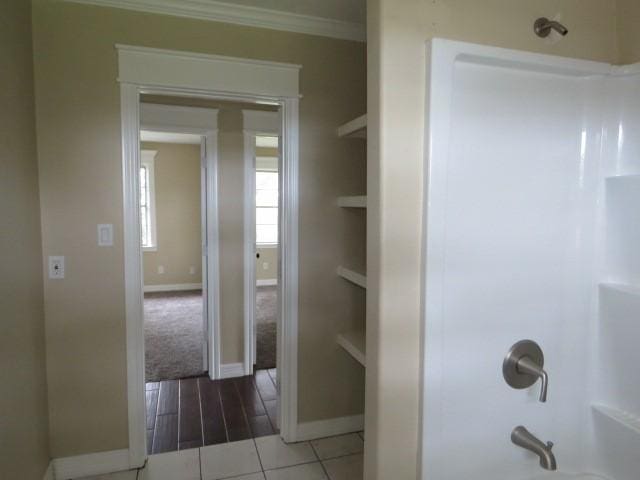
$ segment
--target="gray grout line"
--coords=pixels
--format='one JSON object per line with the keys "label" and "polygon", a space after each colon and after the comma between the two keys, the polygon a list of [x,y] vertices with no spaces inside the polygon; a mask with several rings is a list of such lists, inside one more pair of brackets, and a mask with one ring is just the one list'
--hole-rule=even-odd
{"label": "gray grout line", "polygon": [[320,463],[321,468],[323,471],[326,477],[326,478],[330,480],[330,477],[324,465],[311,441],[308,442],[317,458],[319,463]]}
{"label": "gray grout line", "polygon": [[256,449],[257,456],[259,461],[261,470],[264,475],[264,471],[265,472],[261,457],[259,451],[257,447],[257,443],[255,438],[252,438],[254,444],[254,448]]}

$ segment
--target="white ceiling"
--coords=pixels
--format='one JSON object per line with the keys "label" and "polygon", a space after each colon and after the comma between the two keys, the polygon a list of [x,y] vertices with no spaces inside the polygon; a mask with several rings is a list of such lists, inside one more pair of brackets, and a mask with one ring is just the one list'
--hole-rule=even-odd
{"label": "white ceiling", "polygon": [[366,0],[238,0],[228,1],[222,0],[225,3],[237,4],[291,13],[303,15],[319,17],[365,25],[366,21]]}

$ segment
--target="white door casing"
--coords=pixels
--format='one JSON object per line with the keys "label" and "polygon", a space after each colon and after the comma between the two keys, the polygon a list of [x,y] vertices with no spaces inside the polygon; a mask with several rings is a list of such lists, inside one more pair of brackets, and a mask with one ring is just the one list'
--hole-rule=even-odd
{"label": "white door casing", "polygon": [[[125,295],[127,362],[129,449],[130,468],[136,468],[144,464],[146,457],[143,312],[142,305],[142,255],[140,243],[139,203],[140,94],[147,93],[253,102],[267,102],[279,106],[282,112],[281,130],[283,151],[280,170],[282,190],[279,269],[281,277],[279,282],[281,318],[279,337],[279,374],[280,394],[279,414],[281,435],[286,442],[296,441],[297,429],[298,270],[298,226],[299,74],[300,66],[290,64],[122,45],[116,45],[118,56],[121,108],[123,184]],[[208,195],[213,195],[217,186],[215,175],[208,175]],[[219,324],[212,327],[214,338],[219,338]],[[207,152],[217,151],[216,145],[207,145]],[[217,135],[208,135],[207,139],[213,143]],[[213,290],[208,277],[208,291]]]}

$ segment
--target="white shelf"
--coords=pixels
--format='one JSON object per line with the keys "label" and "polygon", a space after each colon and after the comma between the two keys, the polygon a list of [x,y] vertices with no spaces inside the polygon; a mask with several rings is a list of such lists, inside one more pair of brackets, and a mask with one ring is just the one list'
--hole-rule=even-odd
{"label": "white shelf", "polygon": [[367,208],[367,195],[364,196],[346,196],[338,197],[337,202],[337,206],[345,208]]}
{"label": "white shelf", "polygon": [[337,337],[337,343],[342,347],[355,359],[364,366],[366,365],[366,339],[365,332],[360,331],[358,332],[350,332],[339,334]]}
{"label": "white shelf", "polygon": [[351,121],[344,124],[338,128],[337,133],[339,137],[352,138],[366,138],[367,115],[365,114]]}
{"label": "white shelf", "polygon": [[625,284],[619,283],[599,283],[600,287],[635,296],[640,296],[640,286],[636,285]]}
{"label": "white shelf", "polygon": [[632,430],[636,433],[640,435],[640,417],[625,411],[602,405],[592,405],[592,408],[607,418],[614,421],[619,424]]}
{"label": "white shelf", "polygon": [[627,175],[623,175],[609,176],[604,179],[609,183],[613,183],[625,181],[631,181],[640,182],[640,174],[631,174]]}
{"label": "white shelf", "polygon": [[337,274],[346,280],[351,282],[365,289],[366,289],[366,276],[345,268],[340,265],[337,269]]}

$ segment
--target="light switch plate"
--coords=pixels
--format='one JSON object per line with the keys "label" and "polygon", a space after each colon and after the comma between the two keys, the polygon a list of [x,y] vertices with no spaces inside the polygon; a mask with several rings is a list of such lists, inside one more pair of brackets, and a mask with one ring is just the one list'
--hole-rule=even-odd
{"label": "light switch plate", "polygon": [[65,262],[64,264],[65,256],[49,256],[49,279],[64,279],[65,275]]}
{"label": "light switch plate", "polygon": [[113,224],[98,224],[97,228],[98,236],[98,246],[113,246]]}

